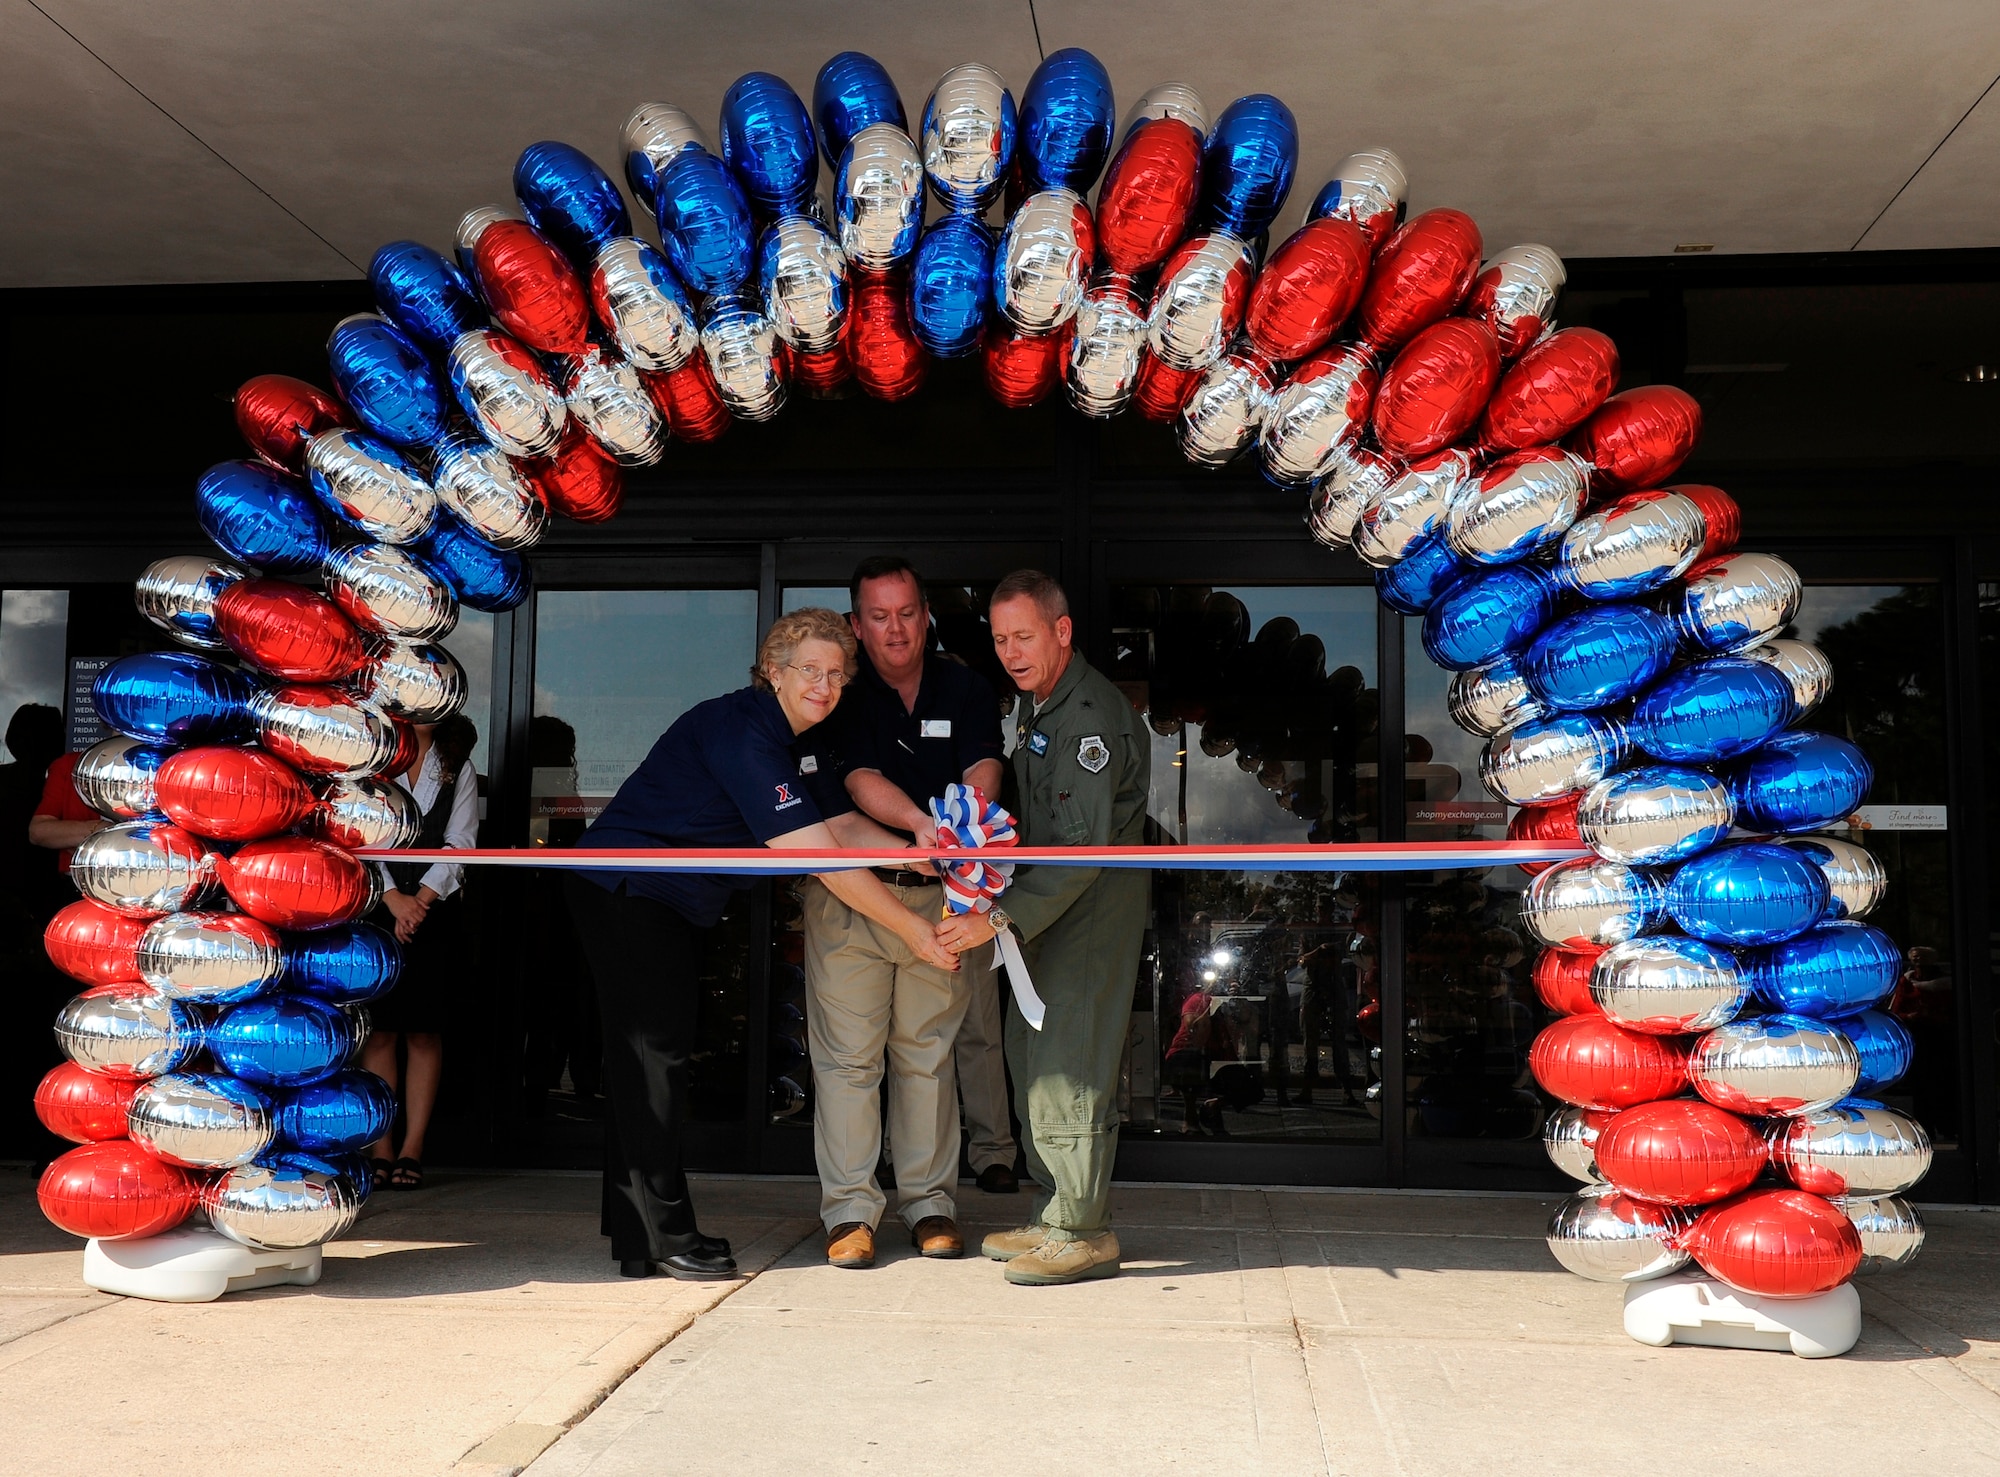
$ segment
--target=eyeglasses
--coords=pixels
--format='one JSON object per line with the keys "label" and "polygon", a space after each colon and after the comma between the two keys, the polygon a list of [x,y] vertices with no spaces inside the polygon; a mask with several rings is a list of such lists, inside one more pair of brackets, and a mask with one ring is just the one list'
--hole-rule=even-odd
{"label": "eyeglasses", "polygon": [[800,673],[808,686],[816,686],[824,682],[833,690],[838,691],[847,684],[850,679],[844,670],[825,670],[815,665],[803,665],[787,663],[787,667]]}

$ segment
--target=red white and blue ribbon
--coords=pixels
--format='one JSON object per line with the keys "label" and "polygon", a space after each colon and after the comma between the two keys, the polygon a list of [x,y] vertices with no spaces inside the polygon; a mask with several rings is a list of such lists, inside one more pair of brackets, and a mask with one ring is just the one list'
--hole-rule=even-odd
{"label": "red white and blue ribbon", "polygon": [[[971,785],[955,783],[948,786],[944,795],[928,802],[939,840],[953,847],[972,850],[995,847],[1013,848],[1019,841],[1013,817]],[[940,863],[946,906],[952,913],[986,912],[1007,886],[1014,871],[1013,864],[973,859]]]}

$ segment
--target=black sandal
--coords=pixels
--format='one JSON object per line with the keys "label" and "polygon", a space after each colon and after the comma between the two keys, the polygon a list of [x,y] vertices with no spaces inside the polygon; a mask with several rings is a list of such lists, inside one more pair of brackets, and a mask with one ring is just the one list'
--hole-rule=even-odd
{"label": "black sandal", "polygon": [[397,1191],[413,1191],[424,1187],[424,1175],[421,1161],[407,1157],[399,1157],[392,1164],[388,1180],[388,1188]]}
{"label": "black sandal", "polygon": [[393,1170],[392,1160],[383,1158],[370,1158],[368,1163],[370,1191],[378,1191],[388,1188]]}

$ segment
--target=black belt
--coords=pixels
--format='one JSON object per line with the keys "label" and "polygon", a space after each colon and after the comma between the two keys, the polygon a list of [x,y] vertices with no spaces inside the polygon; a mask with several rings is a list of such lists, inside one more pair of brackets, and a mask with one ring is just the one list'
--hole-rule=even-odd
{"label": "black belt", "polygon": [[934,875],[903,869],[873,867],[868,869],[877,877],[892,886],[900,888],[918,888],[937,884],[940,880]]}

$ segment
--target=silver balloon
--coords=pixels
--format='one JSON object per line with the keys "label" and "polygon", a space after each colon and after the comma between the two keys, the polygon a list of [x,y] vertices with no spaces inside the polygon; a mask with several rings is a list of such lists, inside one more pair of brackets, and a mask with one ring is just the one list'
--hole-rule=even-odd
{"label": "silver balloon", "polygon": [[1606,1185],[1584,1188],[1561,1203],[1551,1217],[1547,1233],[1548,1248],[1567,1270],[1595,1282],[1632,1283],[1666,1275],[1688,1264],[1690,1254],[1678,1248],[1678,1240],[1694,1224],[1695,1214],[1684,1208],[1645,1203]]}
{"label": "silver balloon", "polygon": [[1605,1177],[1596,1165],[1595,1148],[1603,1123],[1611,1116],[1601,1111],[1573,1105],[1564,1105],[1551,1113],[1544,1124],[1543,1142],[1546,1153],[1559,1170],[1585,1185],[1606,1183]]}
{"label": "silver balloon", "polygon": [[923,112],[922,163],[935,195],[948,210],[982,210],[1000,194],[1009,160],[1004,113],[1010,109],[1006,82],[995,70],[982,64],[970,63],[951,68],[939,80]]}
{"label": "silver balloon", "polygon": [[1223,355],[1241,323],[1256,264],[1249,246],[1231,234],[1209,233],[1184,244],[1193,249],[1170,274],[1163,276],[1155,289],[1148,317],[1148,345],[1164,366],[1179,370],[1205,369]]}
{"label": "silver balloon", "polygon": [[136,955],[141,979],[172,999],[200,1003],[228,1003],[252,997],[274,982],[283,968],[283,952],[276,934],[260,925],[252,926],[238,915],[191,911],[170,914],[155,921],[142,934]]}
{"label": "silver balloon", "polygon": [[1563,537],[1555,568],[1558,579],[1570,588],[1594,599],[1622,598],[1654,589],[1680,577],[1703,551],[1707,523],[1697,503],[1677,492],[1658,492],[1621,500],[1579,518]]}
{"label": "silver balloon", "polygon": [[322,583],[332,601],[362,630],[422,640],[439,638],[454,629],[459,613],[455,595],[447,585],[421,563],[397,547],[378,544],[356,544],[332,551],[322,567]]}
{"label": "silver balloon", "polygon": [[1932,1145],[1920,1122],[1887,1107],[1842,1103],[1790,1118],[1773,1139],[1773,1160],[1803,1190],[1829,1197],[1860,1197],[1899,1194],[1916,1185],[1928,1173],[1933,1157]]}
{"label": "silver balloon", "polygon": [[1346,156],[1336,165],[1326,187],[1320,191],[1320,199],[1333,196],[1327,215],[1353,222],[1378,247],[1401,219],[1408,195],[1408,173],[1399,156],[1387,148],[1363,150]]}
{"label": "silver balloon", "polygon": [[410,462],[399,453],[355,430],[336,428],[319,433],[307,444],[306,459],[311,485],[326,505],[369,537],[386,544],[409,544],[430,531],[436,518],[436,493]]}
{"label": "silver balloon", "polygon": [[651,243],[635,237],[618,237],[603,244],[593,260],[590,284],[593,302],[622,353],[638,369],[668,373],[681,367],[698,346],[699,334],[687,301],[679,293],[662,290],[659,277],[672,269]]}
{"label": "silver balloon", "polygon": [[1593,785],[1579,801],[1577,819],[1580,838],[1598,855],[1629,863],[1658,864],[1685,860],[1705,835],[1711,844],[1727,834],[1735,811],[1724,783],[1701,769],[1655,765],[1611,775]]}
{"label": "silver balloon", "polygon": [[1505,564],[1553,546],[1573,524],[1587,494],[1587,468],[1579,458],[1557,448],[1539,448],[1508,456],[1460,489],[1446,515],[1446,539],[1455,553],[1478,564]]}
{"label": "silver balloon", "polygon": [[881,121],[857,132],[840,160],[834,184],[836,234],[840,248],[850,262],[871,270],[885,270],[907,260],[917,245],[924,217],[924,165],[915,143],[895,124]]}
{"label": "silver balloon", "polygon": [[1814,861],[1827,877],[1832,897],[1829,917],[1859,919],[1868,915],[1880,903],[1888,888],[1887,874],[1880,859],[1863,847],[1833,837],[1814,834],[1777,839],[1777,843],[1797,850]]}
{"label": "silver balloon", "polygon": [[1709,562],[1690,574],[1680,598],[1670,607],[1684,640],[1706,652],[1745,652],[1777,635],[1796,616],[1802,596],[1802,583],[1794,567],[1770,554],[1738,553]]}
{"label": "silver balloon", "polygon": [[1210,366],[1177,416],[1176,432],[1183,454],[1196,464],[1218,466],[1231,461],[1254,442],[1271,396],[1271,380],[1255,359],[1248,354],[1230,354]]}
{"label": "silver balloon", "polygon": [[563,388],[567,413],[621,466],[634,467],[656,464],[664,454],[667,430],[658,409],[633,366],[609,349],[592,343],[583,353],[569,358],[563,368]]}
{"label": "silver balloon", "polygon": [[349,1061],[357,1060],[372,1031],[372,1016],[366,1003],[342,1003],[338,1008],[348,1027],[349,1050],[348,1057]]}
{"label": "silver balloon", "polygon": [[1492,796],[1516,806],[1552,801],[1595,784],[1618,765],[1628,752],[1629,742],[1623,725],[1609,717],[1592,714],[1562,714],[1524,721],[1493,736],[1480,754],[1480,779]]}
{"label": "silver balloon", "polygon": [[509,455],[533,458],[551,456],[557,449],[568,417],[561,393],[533,354],[522,345],[495,329],[479,329],[460,334],[447,355],[447,370],[457,401],[487,439]]}
{"label": "silver balloon", "polygon": [[184,645],[207,650],[226,650],[226,644],[214,631],[214,604],[219,595],[232,584],[248,576],[246,568],[216,556],[167,556],[148,565],[135,584],[135,602],[140,614]]}
{"label": "silver balloon", "polygon": [[361,699],[336,694],[330,702],[311,704],[289,701],[278,691],[262,691],[252,699],[251,710],[262,744],[302,771],[319,777],[362,778],[380,774],[395,757],[399,735],[388,715]]}
{"label": "silver balloon", "polygon": [[1476,313],[1494,328],[1504,357],[1513,358],[1529,348],[1554,326],[1554,310],[1567,278],[1561,257],[1548,246],[1531,243],[1505,249],[1485,262],[1473,290]]}
{"label": "silver balloon", "polygon": [[1093,228],[1090,213],[1081,198],[1067,189],[1049,189],[1028,197],[1009,219],[1001,235],[996,257],[995,280],[1000,312],[1011,325],[1024,334],[1039,335],[1052,332],[1074,317],[1083,297],[1092,265]]}
{"label": "silver balloon", "polygon": [[503,221],[517,221],[523,218],[518,210],[506,206],[488,205],[473,208],[463,215],[455,230],[454,237],[455,249],[461,264],[469,276],[474,274],[473,261],[479,239],[488,227]]}
{"label": "silver balloon", "polygon": [[79,757],[72,773],[74,789],[87,806],[103,815],[134,820],[157,809],[155,786],[159,764],[174,751],[169,747],[118,735],[99,742]]}
{"label": "silver balloon", "polygon": [[1669,934],[1625,940],[1600,953],[1592,967],[1589,992],[1601,1011],[1616,1024],[1649,1034],[1666,1035],[1708,1030],[1736,1019],[1750,993],[1729,952],[1696,939]]}
{"label": "silver balloon", "polygon": [[811,354],[832,349],[839,343],[848,310],[848,264],[837,242],[819,222],[804,216],[790,214],[768,227],[760,247],[764,311],[778,336],[791,347]]}
{"label": "silver balloon", "polygon": [[155,1078],[138,1089],[128,1113],[128,1130],[132,1140],[167,1162],[191,1168],[224,1168],[246,1163],[269,1147],[274,1134],[272,1103],[254,1087],[226,1075],[209,1073],[176,1073]]}
{"label": "silver balloon", "polygon": [[381,869],[374,866],[364,867],[364,876],[367,888],[367,894],[362,905],[356,911],[356,916],[364,918],[381,906],[386,890],[387,884]]}
{"label": "silver balloon", "polygon": [[201,1046],[200,1026],[184,1007],[150,986],[134,983],[104,986],[81,993],[62,1007],[54,1026],[57,1043],[69,1059],[87,1071],[124,1080],[143,1080],[174,1071]]}
{"label": "silver balloon", "polygon": [[502,550],[531,547],[542,538],[549,520],[548,508],[529,477],[501,451],[478,436],[462,432],[448,435],[436,451],[435,484],[438,499],[485,541]]}
{"label": "silver balloon", "polygon": [[300,828],[307,834],[345,848],[380,847],[406,847],[414,844],[423,820],[412,796],[398,784],[377,777],[347,780],[332,780],[319,788],[320,806]]}
{"label": "silver balloon", "polygon": [[1089,287],[1078,306],[1066,369],[1069,400],[1076,409],[1092,418],[1106,419],[1124,409],[1133,394],[1148,325],[1128,282],[1114,278]]}
{"label": "silver balloon", "polygon": [[1802,719],[1817,707],[1831,691],[1834,683],[1834,670],[1831,662],[1817,646],[1799,639],[1784,638],[1767,641],[1745,654],[1772,666],[1783,674],[1791,685],[1796,710],[1794,721]]}
{"label": "silver balloon", "polygon": [[1260,452],[1266,475],[1279,486],[1303,486],[1328,473],[1336,447],[1353,440],[1366,428],[1379,378],[1372,354],[1351,345],[1335,345],[1298,366],[1287,381],[1276,389],[1260,431]]}
{"label": "silver balloon", "polygon": [[1327,472],[1313,492],[1308,505],[1307,522],[1313,537],[1327,547],[1336,549],[1347,548],[1364,508],[1394,482],[1400,474],[1400,465],[1374,450],[1344,442],[1334,449]]}
{"label": "silver balloon", "polygon": [[368,643],[368,658],[350,683],[355,693],[364,701],[393,716],[418,724],[435,724],[461,710],[467,697],[468,683],[464,670],[450,652],[440,646],[376,637]]}
{"label": "silver balloon", "polygon": [[1700,1095],[1721,1108],[1744,1115],[1795,1117],[1829,1107],[1852,1092],[1860,1071],[1860,1059],[1851,1041],[1836,1026],[1799,1016],[1782,1014],[1739,1021],[1713,1029],[1699,1040],[1689,1060],[1689,1078]]}
{"label": "silver balloon", "polygon": [[1414,546],[1441,525],[1451,505],[1472,476],[1473,456],[1463,448],[1448,448],[1411,463],[1399,477],[1363,507],[1353,535],[1354,549],[1363,561],[1379,569],[1395,564]]}
{"label": "silver balloon", "polygon": [[1863,1256],[1857,1275],[1897,1269],[1910,1263],[1921,1250],[1925,1239],[1924,1224],[1916,1208],[1900,1196],[1889,1195],[1869,1198],[1834,1198],[1833,1203],[1846,1215],[1861,1237]]}
{"label": "silver balloon", "polygon": [[690,114],[675,105],[664,103],[645,103],[636,108],[622,128],[620,141],[626,176],[635,196],[649,214],[656,213],[656,177],[678,153],[691,146],[712,153],[706,133]]}
{"label": "silver balloon", "polygon": [[1122,143],[1138,123],[1164,118],[1172,118],[1185,123],[1206,139],[1212,124],[1198,92],[1188,84],[1170,81],[1154,85],[1143,92],[1128,110],[1120,125],[1119,138]]}
{"label": "silver balloon", "polygon": [[289,1249],[321,1244],[342,1235],[354,1224],[359,1208],[353,1192],[332,1168],[299,1156],[280,1155],[230,1169],[205,1187],[201,1204],[213,1228],[243,1245],[262,1248]]}
{"label": "silver balloon", "polygon": [[127,916],[145,918],[198,905],[210,882],[205,846],[185,832],[162,822],[140,820],[107,827],[88,836],[72,853],[70,877],[83,895]]}
{"label": "silver balloon", "polygon": [[1506,729],[1547,716],[1548,711],[1531,689],[1522,670],[1515,658],[1504,658],[1486,665],[1454,672],[1448,685],[1447,708],[1452,721],[1467,733],[1491,737]]}
{"label": "silver balloon", "polygon": [[776,415],[786,401],[786,385],[779,358],[779,340],[771,322],[759,309],[742,300],[721,302],[701,332],[701,346],[715,380],[720,399],[737,418],[749,421],[765,421]]}
{"label": "silver balloon", "polygon": [[1585,945],[1609,946],[1652,932],[1658,927],[1663,913],[1663,888],[1655,877],[1617,862],[1591,857],[1561,862],[1539,873],[1521,897],[1521,923],[1540,941],[1557,947]]}

